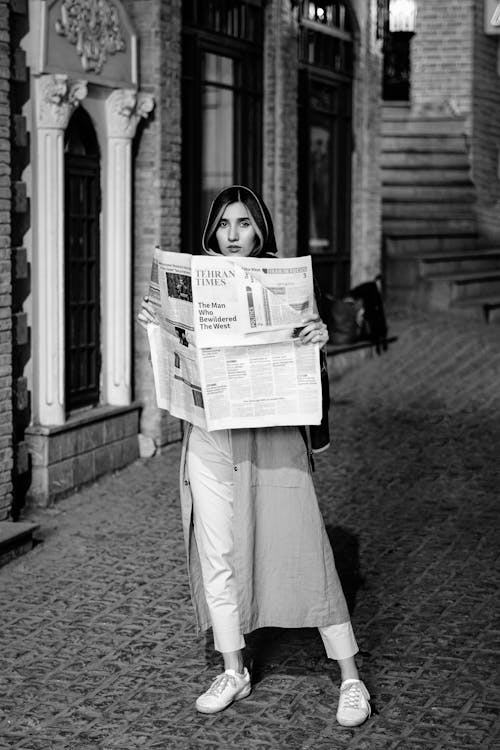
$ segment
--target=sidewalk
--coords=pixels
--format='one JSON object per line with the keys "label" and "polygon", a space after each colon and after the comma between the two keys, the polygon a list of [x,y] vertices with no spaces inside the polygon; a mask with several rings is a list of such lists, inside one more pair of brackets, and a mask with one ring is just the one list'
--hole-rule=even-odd
{"label": "sidewalk", "polygon": [[187,581],[177,493],[179,445],[171,446],[161,456],[141,461],[63,501],[53,509],[32,513],[43,540],[32,552],[0,568],[1,629],[0,638],[0,750],[132,750],[139,748],[170,750],[280,750],[393,750],[492,750],[500,747],[498,532],[500,488],[500,325],[487,327],[444,315],[420,316],[394,311],[388,313],[392,333],[400,337],[387,353],[368,359],[333,382],[332,449],[317,459],[315,482],[361,648],[358,662],[373,699],[374,716],[363,727],[349,730],[334,722],[339,680],[336,664],[326,661],[317,630],[263,630],[249,637],[249,654],[253,657],[254,691],[247,699],[212,717],[197,714],[193,702],[220,669],[209,638],[195,638]]}

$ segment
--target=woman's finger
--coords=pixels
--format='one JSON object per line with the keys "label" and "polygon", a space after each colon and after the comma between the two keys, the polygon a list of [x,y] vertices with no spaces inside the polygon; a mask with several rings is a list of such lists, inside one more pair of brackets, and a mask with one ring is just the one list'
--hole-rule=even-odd
{"label": "woman's finger", "polygon": [[299,336],[299,337],[303,344],[309,343],[318,343],[323,345],[327,342],[329,337],[327,327],[320,319],[319,321],[312,322],[304,326]]}

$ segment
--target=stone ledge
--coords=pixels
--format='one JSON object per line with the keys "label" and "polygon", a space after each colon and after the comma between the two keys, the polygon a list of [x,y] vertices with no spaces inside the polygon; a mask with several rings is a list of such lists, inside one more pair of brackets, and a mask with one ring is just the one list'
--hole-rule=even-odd
{"label": "stone ledge", "polygon": [[22,522],[2,521],[0,524],[0,566],[6,564],[17,557],[31,550],[34,545],[33,533],[39,528],[38,524],[27,522]]}
{"label": "stone ledge", "polygon": [[47,426],[41,425],[31,425],[26,429],[26,433],[45,435],[52,435],[67,432],[72,429],[81,426],[105,420],[109,418],[131,413],[140,410],[143,402],[135,401],[130,404],[122,406],[107,405],[103,405],[77,412],[69,416],[66,422],[62,425],[51,425]]}
{"label": "stone ledge", "polygon": [[64,425],[45,426],[41,425],[30,426],[24,434],[29,447],[31,460],[32,482],[26,498],[30,503],[45,506],[105,474],[123,467],[139,457],[138,433],[139,429],[139,413],[142,406],[138,401],[126,406],[101,406],[72,415]]}

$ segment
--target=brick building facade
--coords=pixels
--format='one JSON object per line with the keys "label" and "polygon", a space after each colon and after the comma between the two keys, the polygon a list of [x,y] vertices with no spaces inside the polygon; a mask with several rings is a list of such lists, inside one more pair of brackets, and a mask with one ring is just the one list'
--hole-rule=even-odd
{"label": "brick building facade", "polygon": [[500,125],[499,61],[500,5],[494,0],[403,0],[398,2],[399,10],[407,8],[409,24],[401,17],[390,32],[391,17],[386,27],[384,63],[384,96],[382,137],[383,239],[386,288],[389,298],[428,309],[440,309],[489,321],[494,319],[500,308]]}
{"label": "brick building facade", "polygon": [[12,346],[11,247],[10,211],[11,205],[10,147],[10,46],[8,16],[9,9],[7,0],[1,0],[0,5],[0,416],[0,518],[10,511],[12,499],[12,468],[13,464],[12,443]]}
{"label": "brick building facade", "polygon": [[[273,214],[281,255],[311,254],[322,285],[336,296],[380,271],[384,209],[381,198],[383,17],[390,7],[382,0],[299,2],[295,0],[181,0],[108,0],[98,5],[116,46],[76,49],[74,28],[93,36],[72,0],[0,0],[0,265],[0,411],[0,505],[3,515],[18,516],[24,500],[47,504],[72,489],[182,436],[181,424],[156,408],[146,335],[134,321],[149,279],[152,249],[157,244],[170,251],[196,251],[207,200],[226,182],[248,182],[261,191]],[[481,0],[418,2],[418,27],[412,41],[411,107],[420,110],[442,104],[461,113],[470,137],[478,221],[489,234],[498,231],[498,185],[492,172],[499,125],[495,40],[483,37]],[[225,170],[214,176],[210,142]]]}
{"label": "brick building facade", "polygon": [[500,115],[498,37],[485,34],[485,3],[481,0],[429,0],[418,3],[416,31],[411,43],[411,105],[417,109],[446,105],[458,115],[464,117],[464,130],[468,138],[472,181],[476,188],[476,204],[475,209],[480,236],[497,238],[500,234]]}

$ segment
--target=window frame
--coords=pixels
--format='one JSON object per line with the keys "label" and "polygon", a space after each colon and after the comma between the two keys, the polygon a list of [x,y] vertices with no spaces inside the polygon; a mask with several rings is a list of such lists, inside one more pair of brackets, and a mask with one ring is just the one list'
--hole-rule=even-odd
{"label": "window frame", "polygon": [[[323,292],[334,297],[344,297],[350,286],[351,244],[351,203],[352,171],[351,158],[353,145],[352,96],[354,49],[354,35],[343,31],[338,36],[331,27],[321,28],[321,24],[301,19],[299,24],[307,33],[313,25],[315,34],[321,35],[323,43],[341,40],[351,48],[347,56],[350,64],[343,69],[330,69],[304,59],[304,38],[299,37],[299,105],[298,164],[299,168],[298,191],[299,218],[298,227],[298,242],[299,254],[311,254],[315,274]],[[337,112],[324,113],[331,123],[330,136],[333,146],[330,177],[332,210],[330,226],[330,250],[326,252],[311,252],[310,239],[310,144],[313,115],[311,89],[316,85],[328,86],[338,96]],[[355,25],[349,22],[351,28]],[[349,13],[349,6],[345,4]]]}

